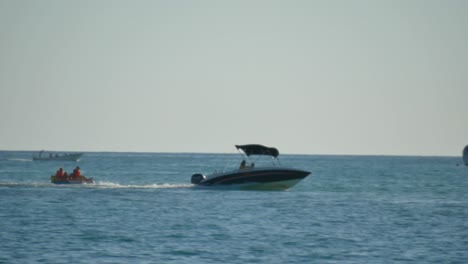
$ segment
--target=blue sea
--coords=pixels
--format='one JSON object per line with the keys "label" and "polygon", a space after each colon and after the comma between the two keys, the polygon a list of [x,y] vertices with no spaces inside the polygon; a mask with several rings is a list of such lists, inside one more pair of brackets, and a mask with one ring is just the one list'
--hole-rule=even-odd
{"label": "blue sea", "polygon": [[[206,173],[237,166],[240,158],[238,154],[142,153],[86,153],[79,162],[46,162],[32,161],[33,152],[1,151],[0,156],[0,263],[302,263],[468,263],[468,167],[463,166],[460,157],[343,156],[301,155],[280,155],[282,165],[312,171],[311,175],[288,191],[249,191],[194,188],[190,183],[191,174],[199,172]],[[94,184],[68,186],[50,184],[50,176],[61,166],[70,173],[78,164],[83,174],[96,180]]]}

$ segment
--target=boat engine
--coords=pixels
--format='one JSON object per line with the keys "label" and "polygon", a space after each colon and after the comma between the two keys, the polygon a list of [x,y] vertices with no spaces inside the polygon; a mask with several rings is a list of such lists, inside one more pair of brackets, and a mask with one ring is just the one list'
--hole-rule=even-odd
{"label": "boat engine", "polygon": [[198,174],[193,174],[191,178],[191,183],[194,184],[199,184],[204,180],[207,178],[202,174],[196,173]]}

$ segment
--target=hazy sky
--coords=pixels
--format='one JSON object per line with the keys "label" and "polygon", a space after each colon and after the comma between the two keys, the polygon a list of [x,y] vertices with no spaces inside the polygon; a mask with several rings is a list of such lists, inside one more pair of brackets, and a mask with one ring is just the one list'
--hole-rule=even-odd
{"label": "hazy sky", "polygon": [[468,141],[468,1],[373,1],[218,1],[132,1],[0,0],[0,150],[134,151],[165,152],[232,152],[234,144],[257,143],[278,147],[281,153],[335,154],[443,155],[458,156]]}

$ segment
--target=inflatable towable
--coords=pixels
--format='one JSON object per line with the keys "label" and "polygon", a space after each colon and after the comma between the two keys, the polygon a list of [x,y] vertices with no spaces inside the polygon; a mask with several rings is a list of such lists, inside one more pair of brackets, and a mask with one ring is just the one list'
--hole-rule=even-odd
{"label": "inflatable towable", "polygon": [[94,183],[94,182],[93,178],[86,178],[85,176],[75,177],[62,177],[60,178],[54,175],[52,175],[51,178],[51,183],[58,184],[79,184],[90,183]]}

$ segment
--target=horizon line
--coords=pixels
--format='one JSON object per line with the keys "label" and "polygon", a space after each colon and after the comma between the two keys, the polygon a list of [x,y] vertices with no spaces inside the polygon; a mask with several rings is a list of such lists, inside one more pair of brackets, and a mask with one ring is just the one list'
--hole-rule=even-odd
{"label": "horizon line", "polygon": [[[187,151],[125,151],[99,150],[76,151],[62,150],[24,150],[26,149],[18,150],[6,150],[0,149],[1,152],[38,152],[42,151],[47,152],[52,152],[75,153],[125,153],[148,154],[210,154],[227,154],[238,155],[238,153],[230,152],[209,152]],[[284,153],[280,153],[280,155],[293,155],[316,156],[370,156],[393,157],[451,157],[455,158],[460,156],[452,155],[454,156],[445,155],[407,154],[349,154],[351,153],[342,154],[308,153],[292,153],[286,152]]]}

